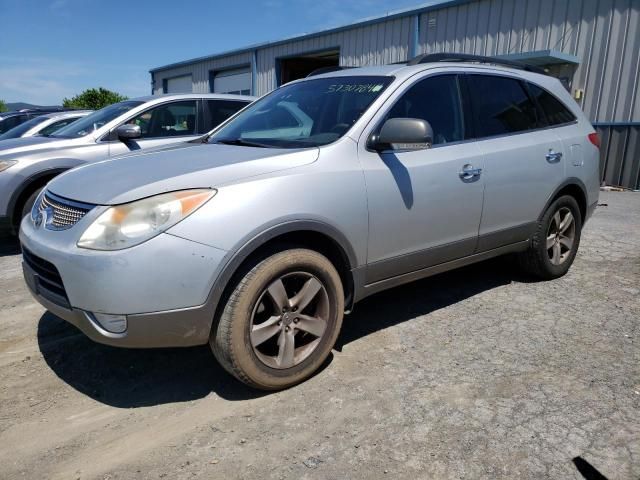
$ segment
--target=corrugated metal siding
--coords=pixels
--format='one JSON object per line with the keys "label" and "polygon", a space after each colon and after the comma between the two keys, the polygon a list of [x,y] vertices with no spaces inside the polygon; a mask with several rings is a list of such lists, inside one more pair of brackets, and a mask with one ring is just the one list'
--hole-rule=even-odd
{"label": "corrugated metal siding", "polygon": [[455,51],[490,56],[553,49],[577,56],[581,62],[574,76],[572,88],[583,88],[585,92],[581,106],[593,122],[620,122],[640,120],[640,100],[637,94],[640,75],[640,2],[636,0],[483,0],[445,8],[421,14],[420,21],[419,53],[451,52]]}
{"label": "corrugated metal siding", "polygon": [[158,94],[162,93],[163,81],[165,79],[187,74],[192,74],[193,82],[193,93],[210,93],[209,76],[210,72],[236,66],[249,65],[251,61],[251,52],[242,53],[242,54],[226,56],[166,70],[160,71],[155,73],[155,83],[153,89],[153,94]]}
{"label": "corrugated metal siding", "polygon": [[633,189],[640,189],[640,146],[640,126],[615,126],[613,127],[596,127],[602,141],[601,148],[601,160],[600,165],[601,177],[606,184],[620,186]]}

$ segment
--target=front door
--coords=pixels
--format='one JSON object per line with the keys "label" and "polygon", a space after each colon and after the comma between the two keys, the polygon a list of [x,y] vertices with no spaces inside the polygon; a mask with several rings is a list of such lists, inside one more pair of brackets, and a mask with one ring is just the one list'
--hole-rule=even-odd
{"label": "front door", "polygon": [[482,209],[484,182],[482,171],[484,164],[482,156],[473,142],[465,142],[465,123],[457,75],[433,75],[418,80],[401,94],[396,94],[396,99],[389,111],[381,115],[371,133],[377,132],[384,121],[390,118],[419,118],[429,122],[434,132],[433,147],[427,150],[380,153],[368,150],[363,144],[359,150],[367,188],[369,215],[369,230],[367,284],[373,283],[472,254],[475,249]]}

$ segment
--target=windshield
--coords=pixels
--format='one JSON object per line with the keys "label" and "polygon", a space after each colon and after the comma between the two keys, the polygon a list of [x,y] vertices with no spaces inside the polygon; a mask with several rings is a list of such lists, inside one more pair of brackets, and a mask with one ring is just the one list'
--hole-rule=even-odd
{"label": "windshield", "polygon": [[45,117],[35,117],[5,132],[4,134],[0,135],[0,140],[19,138],[29,130],[39,124],[43,122],[48,119]]}
{"label": "windshield", "polygon": [[140,101],[126,101],[110,105],[70,124],[53,133],[50,137],[71,138],[83,137],[100,128],[111,121],[130,110],[144,103]]}
{"label": "windshield", "polygon": [[279,148],[301,148],[325,145],[333,142],[345,134],[393,79],[392,77],[376,76],[348,76],[308,80],[282,87],[248,107],[232,121],[218,131],[209,139],[209,143],[227,143],[239,145]]}

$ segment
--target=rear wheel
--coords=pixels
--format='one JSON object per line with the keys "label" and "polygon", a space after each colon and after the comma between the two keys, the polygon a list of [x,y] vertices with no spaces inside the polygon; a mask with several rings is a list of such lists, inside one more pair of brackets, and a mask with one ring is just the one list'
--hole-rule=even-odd
{"label": "rear wheel", "polygon": [[281,389],[298,383],[309,377],[321,366],[333,347],[341,327],[344,308],[344,293],[339,275],[332,263],[325,257],[317,252],[305,249],[289,249],[275,254],[256,264],[238,283],[231,294],[212,333],[210,344],[216,357],[226,370],[251,387],[269,390]]}
{"label": "rear wheel", "polygon": [[536,231],[532,239],[531,245],[528,250],[519,255],[519,260],[524,270],[533,275],[543,279],[553,279],[563,276],[569,269],[573,262],[578,249],[581,235],[582,220],[579,207],[575,199],[571,196],[566,195],[558,198],[551,204],[537,225]]}

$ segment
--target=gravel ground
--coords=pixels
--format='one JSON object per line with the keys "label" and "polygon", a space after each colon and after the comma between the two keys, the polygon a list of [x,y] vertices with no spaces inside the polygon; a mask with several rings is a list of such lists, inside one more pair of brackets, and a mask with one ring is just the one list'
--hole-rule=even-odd
{"label": "gravel ground", "polygon": [[401,287],[366,299],[347,317],[336,349],[323,370],[306,383],[283,392],[264,394],[247,389],[220,370],[207,348],[135,351],[111,348],[92,343],[71,326],[44,311],[29,296],[23,284],[17,247],[9,241],[0,242],[0,478],[122,479],[135,478],[393,479],[440,478],[473,479],[532,478],[574,479],[593,478],[594,469],[609,479],[638,479],[640,473],[640,194],[603,192],[600,207],[586,227],[577,259],[569,274],[554,282],[532,282],[512,269],[509,259],[498,259]]}

